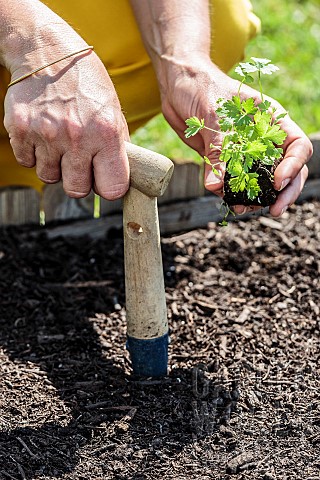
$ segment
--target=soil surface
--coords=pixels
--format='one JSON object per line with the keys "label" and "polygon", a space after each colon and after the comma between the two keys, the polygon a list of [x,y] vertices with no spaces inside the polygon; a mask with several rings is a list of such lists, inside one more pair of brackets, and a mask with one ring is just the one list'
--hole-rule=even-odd
{"label": "soil surface", "polygon": [[28,227],[2,229],[0,237],[1,292],[0,339],[0,479],[136,480],[167,479],[181,480],[234,479],[280,480],[289,479],[318,480],[320,476],[320,414],[319,341],[320,295],[319,284],[320,262],[320,203],[310,202],[290,209],[282,218],[256,217],[231,223],[225,229],[216,225],[163,238],[162,242],[171,339],[168,376],[159,380],[133,378],[125,345],[125,305],[121,232],[115,232],[106,239],[93,241],[88,238],[48,240],[42,230]]}
{"label": "soil surface", "polygon": [[224,187],[224,202],[231,207],[235,205],[258,206],[264,207],[273,205],[276,201],[279,192],[273,188],[273,174],[277,165],[268,166],[254,161],[250,173],[257,173],[259,177],[258,182],[260,189],[259,195],[253,200],[248,199],[247,191],[232,192],[232,191],[229,185],[229,180],[233,177],[227,172],[225,172]]}

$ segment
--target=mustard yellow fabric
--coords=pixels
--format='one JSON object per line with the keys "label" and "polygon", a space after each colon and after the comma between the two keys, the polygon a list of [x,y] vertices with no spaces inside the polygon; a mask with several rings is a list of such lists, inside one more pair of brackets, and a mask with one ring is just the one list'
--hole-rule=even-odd
{"label": "mustard yellow fabric", "polygon": [[[145,50],[128,0],[69,0],[45,0],[44,3],[68,22],[90,45],[94,45],[95,51],[104,63],[113,81],[131,132],[146,122],[156,114],[160,112],[160,102],[158,88],[155,75],[149,58]],[[212,48],[211,54],[213,60],[220,68],[226,72],[236,63],[242,59],[247,42],[256,34],[259,28],[259,19],[252,13],[250,1],[246,0],[211,0]],[[15,185],[31,186],[41,191],[43,184],[36,176],[34,169],[27,169],[18,165],[13,155],[4,127],[0,126],[0,186]],[[0,108],[2,108],[6,87],[9,82],[9,74],[2,69],[0,73]]]}

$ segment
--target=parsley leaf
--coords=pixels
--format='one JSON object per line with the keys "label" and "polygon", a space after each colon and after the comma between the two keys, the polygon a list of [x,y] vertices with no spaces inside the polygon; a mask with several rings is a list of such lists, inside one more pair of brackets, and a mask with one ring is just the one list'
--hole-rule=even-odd
{"label": "parsley leaf", "polygon": [[274,144],[278,145],[282,145],[287,135],[283,130],[281,130],[280,126],[276,124],[270,126],[267,131],[263,136],[264,139],[271,140]]}
{"label": "parsley leaf", "polygon": [[254,140],[246,145],[245,152],[245,153],[250,155],[251,156],[256,159],[260,157],[266,152],[267,146],[259,140],[257,139],[258,140]]}
{"label": "parsley leaf", "polygon": [[185,131],[185,137],[188,138],[195,135],[206,126],[204,124],[204,119],[199,120],[198,118],[194,116],[186,120],[185,122],[188,127]]}

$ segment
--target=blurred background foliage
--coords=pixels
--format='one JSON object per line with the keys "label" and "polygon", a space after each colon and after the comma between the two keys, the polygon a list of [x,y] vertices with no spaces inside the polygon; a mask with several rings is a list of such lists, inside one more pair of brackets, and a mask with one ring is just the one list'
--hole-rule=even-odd
{"label": "blurred background foliage", "polygon": [[[260,18],[262,22],[262,32],[247,46],[246,61],[252,56],[268,58],[280,68],[279,72],[269,77],[264,77],[264,89],[267,94],[280,102],[289,112],[291,116],[307,134],[320,131],[320,0],[251,0],[255,12]],[[144,127],[139,129],[132,137],[133,142],[177,160],[181,159],[200,162],[200,156],[183,143],[166,122],[162,115],[158,115]]]}

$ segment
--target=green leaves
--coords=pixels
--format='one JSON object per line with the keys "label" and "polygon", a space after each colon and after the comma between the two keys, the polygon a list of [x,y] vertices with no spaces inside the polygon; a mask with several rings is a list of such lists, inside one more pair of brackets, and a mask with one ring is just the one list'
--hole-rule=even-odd
{"label": "green leaves", "polygon": [[[278,145],[282,145],[287,135],[281,128],[278,124],[273,123],[271,114],[264,111],[258,111],[254,117],[255,127],[255,131],[259,137],[265,140],[271,140],[274,144]],[[281,119],[282,117],[285,114],[281,114]],[[275,120],[277,121],[279,117]]]}
{"label": "green leaves", "polygon": [[250,142],[245,146],[245,153],[251,156],[255,159],[261,158],[266,151],[267,147],[268,146],[261,141],[257,139]]}
{"label": "green leaves", "polygon": [[188,138],[195,135],[206,126],[204,124],[204,119],[201,119],[201,120],[194,116],[186,120],[185,122],[188,127],[185,131],[185,137]]}
{"label": "green leaves", "polygon": [[[258,175],[256,174],[251,174],[251,176],[247,184],[247,195],[250,200],[253,200],[257,197],[261,190],[259,185],[258,182]],[[257,176],[252,176],[255,175]]]}
{"label": "green leaves", "polygon": [[211,166],[212,170],[214,174],[219,176],[220,174],[220,172],[214,167],[216,166],[212,164],[208,157],[204,156],[203,158],[205,163]]}
{"label": "green leaves", "polygon": [[[253,73],[258,72],[258,74],[265,74],[270,75],[274,72],[279,70],[279,68],[271,63],[271,60],[262,58],[251,57],[251,61],[245,63],[241,62],[238,67],[235,68],[235,72],[244,78],[245,83],[251,83],[253,79],[251,75]],[[249,82],[247,81],[249,77]]]}
{"label": "green leaves", "polygon": [[255,106],[254,98],[251,98],[241,101],[239,97],[233,97],[232,100],[228,100],[221,102],[217,112],[220,117],[219,123],[221,127],[226,133],[222,145],[222,150],[220,156],[220,161],[226,162],[226,168],[231,177],[229,184],[231,191],[236,193],[246,191],[248,197],[251,201],[258,197],[260,191],[260,187],[258,181],[258,174],[251,171],[254,162],[259,162],[264,165],[272,166],[276,160],[282,157],[282,149],[277,147],[277,145],[282,145],[286,137],[286,134],[277,123],[279,116],[274,120],[270,102],[266,100]]}
{"label": "green leaves", "polygon": [[241,192],[245,190],[247,181],[246,182],[247,177],[245,173],[244,175],[243,171],[240,175],[233,177],[229,180],[229,185],[231,189],[231,191],[236,193],[240,191]]}
{"label": "green leaves", "polygon": [[[274,162],[282,157],[283,152],[280,147],[284,142],[287,135],[278,123],[287,113],[282,113],[275,117],[275,109],[269,100],[264,100],[262,92],[261,79],[262,74],[270,75],[279,69],[268,59],[251,57],[250,62],[241,62],[235,70],[242,78],[238,93],[230,99],[219,99],[216,113],[219,118],[219,125],[224,137],[223,139],[219,161],[226,163],[226,170],[230,175],[229,186],[232,192],[246,192],[248,199],[253,200],[257,198],[260,192],[259,175],[254,171],[259,163],[266,166],[273,166]],[[260,89],[261,101],[256,103],[254,98],[241,99],[240,94],[241,85],[245,82],[249,83],[253,81],[253,74],[257,74]],[[200,120],[196,117],[192,117],[186,120],[187,128],[185,132],[186,138],[195,135],[204,128],[217,132],[204,124],[204,119]],[[204,161],[211,166],[214,173],[221,174],[205,156]],[[210,148],[220,149],[211,143]],[[270,169],[263,167],[272,175]],[[227,224],[224,217],[222,224]]]}
{"label": "green leaves", "polygon": [[260,73],[270,75],[274,72],[279,70],[279,68],[271,63],[271,60],[267,59],[252,57],[251,58],[252,62],[257,68]]}
{"label": "green leaves", "polygon": [[278,145],[282,145],[287,135],[284,131],[280,129],[280,125],[274,124],[270,126],[269,127],[263,138],[266,140],[271,140],[274,144]]}
{"label": "green leaves", "polygon": [[254,99],[252,98],[248,98],[248,99],[242,102],[241,104],[241,108],[249,115],[253,115],[257,112],[258,108],[255,106]]}
{"label": "green leaves", "polygon": [[258,173],[245,173],[243,172],[238,176],[230,179],[229,184],[231,191],[235,193],[240,192],[247,191],[247,195],[250,200],[254,200],[258,195],[260,191],[260,187],[258,183]]}
{"label": "green leaves", "polygon": [[255,114],[254,118],[254,122],[255,124],[254,129],[258,137],[263,137],[267,131],[270,125],[271,121],[271,114],[268,113],[264,111],[262,112],[261,113],[260,108],[256,114]]}
{"label": "green leaves", "polygon": [[241,102],[240,98],[237,96],[233,96],[231,100],[227,100],[221,104],[216,111],[220,119],[219,123],[221,130],[225,132],[231,130],[232,126],[243,127],[251,123],[251,119],[250,115],[253,115],[257,111],[257,107],[254,104],[254,100],[251,98]]}

